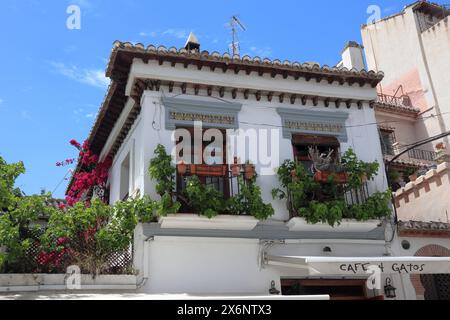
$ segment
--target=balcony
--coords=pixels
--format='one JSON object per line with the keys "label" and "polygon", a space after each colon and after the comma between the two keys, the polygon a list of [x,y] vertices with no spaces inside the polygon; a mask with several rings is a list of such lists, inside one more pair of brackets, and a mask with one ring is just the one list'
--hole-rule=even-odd
{"label": "balcony", "polygon": [[411,100],[408,95],[396,96],[395,96],[384,94],[379,93],[377,99],[378,103],[390,105],[402,108],[413,108]]}
{"label": "balcony", "polygon": [[302,162],[286,160],[277,172],[281,187],[273,190],[272,194],[275,199],[285,200],[289,214],[288,226],[291,230],[302,231],[315,231],[336,230],[343,226],[356,225],[358,230],[369,227],[368,231],[375,229],[381,219],[391,214],[391,195],[390,191],[370,193],[370,183],[379,172],[379,166],[378,162],[368,163],[359,160],[351,149],[340,157],[334,160],[330,157],[331,153],[327,156],[323,154],[319,155],[318,150],[310,147],[310,158],[314,165],[308,169]]}
{"label": "balcony", "polygon": [[[420,164],[417,162],[426,162],[423,164],[433,164],[436,160],[437,156],[437,152],[427,150],[419,149],[414,149],[409,151],[400,157],[399,160],[414,163]],[[398,143],[391,146],[386,146],[382,147],[382,151],[384,156],[389,160],[401,152],[404,147]]]}

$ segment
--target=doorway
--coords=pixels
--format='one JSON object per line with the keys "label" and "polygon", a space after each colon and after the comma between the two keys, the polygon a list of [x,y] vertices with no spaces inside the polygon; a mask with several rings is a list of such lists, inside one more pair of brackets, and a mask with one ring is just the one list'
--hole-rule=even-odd
{"label": "doorway", "polygon": [[367,279],[288,279],[281,280],[282,295],[329,295],[331,300],[369,300],[373,299],[368,294],[366,284]]}

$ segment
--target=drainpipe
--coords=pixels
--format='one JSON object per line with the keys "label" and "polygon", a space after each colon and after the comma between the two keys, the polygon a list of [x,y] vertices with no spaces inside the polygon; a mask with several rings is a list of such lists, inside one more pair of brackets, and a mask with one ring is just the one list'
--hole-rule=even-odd
{"label": "drainpipe", "polygon": [[149,275],[148,257],[149,246],[149,242],[154,240],[154,236],[148,236],[144,241],[142,257],[143,271],[143,278],[142,280],[137,286],[138,289],[142,288],[146,283],[148,281]]}

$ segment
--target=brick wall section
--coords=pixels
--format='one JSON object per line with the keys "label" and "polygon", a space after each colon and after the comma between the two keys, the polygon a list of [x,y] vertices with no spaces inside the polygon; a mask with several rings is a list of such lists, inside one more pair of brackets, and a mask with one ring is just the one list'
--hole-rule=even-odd
{"label": "brick wall section", "polygon": [[[416,252],[415,256],[434,257],[450,257],[450,250],[442,246],[437,245],[433,244],[434,245],[429,245],[424,247],[420,249]],[[414,288],[415,288],[417,300],[424,300],[425,290],[422,284],[420,274],[415,274],[410,276],[411,281]]]}

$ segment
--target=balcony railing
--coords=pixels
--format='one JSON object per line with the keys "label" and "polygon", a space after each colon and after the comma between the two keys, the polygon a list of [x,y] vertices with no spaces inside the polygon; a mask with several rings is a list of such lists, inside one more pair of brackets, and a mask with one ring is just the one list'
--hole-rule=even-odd
{"label": "balcony railing", "polygon": [[[409,151],[405,154],[400,157],[400,159],[419,160],[421,160],[431,162],[435,161],[437,157],[437,153],[433,151],[424,150],[420,149],[414,149]],[[382,150],[383,151],[383,155],[388,156],[394,156],[398,154],[400,149],[402,148],[398,146],[396,147],[383,147]]]}
{"label": "balcony railing", "polygon": [[435,161],[435,160],[437,157],[437,153],[432,151],[417,149],[412,149],[414,150],[410,150],[408,153],[409,158],[414,159],[430,161]]}
{"label": "balcony railing", "polygon": [[[337,192],[337,196],[333,195],[329,200],[326,196],[324,197],[320,192],[311,197],[311,201],[315,200],[321,202],[332,200],[344,200],[347,207],[350,207],[354,205],[361,205],[366,203],[370,196],[369,192],[368,183],[366,182],[361,185],[361,188],[351,189],[350,190],[346,184],[339,185]],[[288,206],[290,218],[299,217],[299,213],[295,207],[293,202],[294,196],[291,190],[288,190]],[[351,218],[350,216],[346,218]],[[325,187],[325,184],[322,185]]]}
{"label": "balcony railing", "polygon": [[377,102],[396,106],[401,107],[412,107],[412,103],[410,98],[406,95],[403,95],[399,97],[379,93],[378,95]]}
{"label": "balcony railing", "polygon": [[239,179],[242,178],[243,183],[248,183],[248,180],[253,177],[252,173],[246,172],[245,167],[247,165],[202,165],[187,165],[183,164],[177,166],[177,174],[178,180],[176,196],[182,205],[182,209],[186,212],[192,212],[184,193],[189,177],[196,176],[200,179],[201,183],[211,187],[223,194],[223,199],[226,200],[240,194],[241,193]]}

